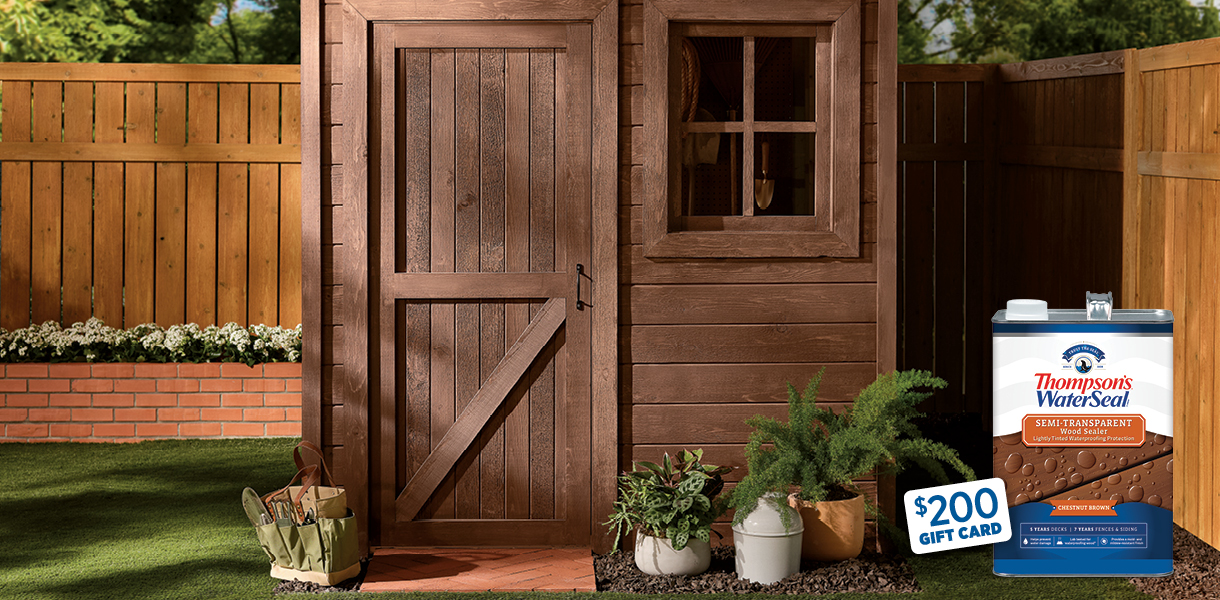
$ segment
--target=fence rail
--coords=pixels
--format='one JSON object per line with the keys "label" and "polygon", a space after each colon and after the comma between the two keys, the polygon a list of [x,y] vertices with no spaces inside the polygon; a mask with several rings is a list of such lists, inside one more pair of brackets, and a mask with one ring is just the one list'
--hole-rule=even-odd
{"label": "fence rail", "polygon": [[298,66],[258,65],[0,64],[0,327],[12,329],[49,320],[69,323],[97,316],[110,325],[128,327],[141,323],[260,323],[296,326],[301,315],[300,216],[300,91]]}

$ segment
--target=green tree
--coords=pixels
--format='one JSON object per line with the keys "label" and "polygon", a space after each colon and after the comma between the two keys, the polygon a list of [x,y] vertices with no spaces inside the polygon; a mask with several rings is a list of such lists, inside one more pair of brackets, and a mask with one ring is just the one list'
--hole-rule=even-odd
{"label": "green tree", "polygon": [[[1220,36],[1220,13],[1212,0],[1199,7],[1185,0],[900,0],[899,23],[900,62],[935,62],[945,59],[963,63],[984,62],[1007,62],[1059,57],[1130,48],[1142,48]],[[946,21],[953,22],[953,30],[946,39],[933,40],[929,27]],[[937,49],[928,51],[929,42],[939,42]]]}
{"label": "green tree", "polygon": [[254,0],[257,9],[236,10],[231,0],[0,0],[0,62],[23,62],[272,63],[299,63],[300,0]]}
{"label": "green tree", "polygon": [[207,63],[226,63],[295,64],[300,62],[300,0],[253,0],[258,9],[237,10],[233,0],[222,0],[219,4],[220,21],[202,28],[195,52],[190,57],[190,62]]}

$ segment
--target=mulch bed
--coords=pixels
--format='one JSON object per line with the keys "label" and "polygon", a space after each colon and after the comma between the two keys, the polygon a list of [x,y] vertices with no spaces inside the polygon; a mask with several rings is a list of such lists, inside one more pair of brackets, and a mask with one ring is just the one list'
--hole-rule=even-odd
{"label": "mulch bed", "polygon": [[857,558],[834,563],[803,563],[800,572],[774,584],[766,585],[739,580],[735,572],[734,552],[731,546],[713,547],[711,566],[705,573],[694,576],[654,576],[643,574],[635,565],[633,552],[621,552],[610,555],[595,556],[594,565],[598,591],[645,594],[674,593],[727,593],[822,594],[845,592],[870,592],[893,593],[916,592],[920,589],[909,566],[901,556],[880,554],[867,549]]}
{"label": "mulch bed", "polygon": [[1153,596],[1160,600],[1194,599],[1201,598],[1220,598],[1220,575],[1217,575],[1217,567],[1220,563],[1220,551],[1208,545],[1186,530],[1174,525],[1173,542],[1174,573],[1170,576],[1157,578],[1134,578],[1129,581],[1140,591]]}

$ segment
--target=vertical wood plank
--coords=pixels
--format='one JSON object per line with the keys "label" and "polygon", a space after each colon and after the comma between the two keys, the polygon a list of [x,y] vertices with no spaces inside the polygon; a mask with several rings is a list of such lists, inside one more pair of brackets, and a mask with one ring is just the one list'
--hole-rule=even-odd
{"label": "vertical wood plank", "polygon": [[[62,213],[62,162],[34,162],[32,166],[31,227],[31,297],[33,322],[61,321]],[[33,82],[32,126],[33,142],[62,142],[62,83],[57,81]]]}
{"label": "vertical wood plank", "polygon": [[[280,239],[279,167],[275,164],[259,163],[249,165],[249,225],[247,242],[248,248],[248,319],[251,324],[264,324],[273,325],[278,323],[278,259]],[[250,84],[250,144],[279,144],[280,102],[279,84]]]}
{"label": "vertical wood plank", "polygon": [[[905,180],[906,196],[904,236],[904,351],[900,368],[932,370],[935,366],[933,336],[935,329],[934,284],[934,257],[926,249],[935,247],[934,229],[936,210],[936,170],[933,162],[907,162]],[[934,83],[906,83],[906,139],[908,143],[935,143],[935,113],[936,89]],[[923,410],[940,409],[939,402],[935,399],[925,402]]]}
{"label": "vertical wood plank", "polygon": [[[155,213],[155,165],[150,163],[127,163],[125,172],[124,299],[124,326],[129,327],[155,321],[156,232]],[[155,139],[155,83],[128,83],[126,98],[126,143],[153,143]]]}
{"label": "vertical wood plank", "polygon": [[[240,163],[225,163],[218,166],[217,271],[217,321],[221,324],[232,322],[244,325],[249,323],[247,315],[248,297],[248,166]],[[249,143],[249,84],[223,83],[219,85],[219,143]]]}
{"label": "vertical wood plank", "polygon": [[[125,210],[124,199],[125,165],[120,162],[99,162],[94,164],[93,285],[94,315],[108,325],[115,327],[123,327],[124,243]],[[123,82],[97,82],[94,89],[95,97],[96,122],[94,138],[97,143],[123,143],[125,131],[125,90]]]}
{"label": "vertical wood plank", "polygon": [[[480,272],[503,272],[505,268],[505,54],[502,49],[479,51],[479,98],[480,228],[479,232]],[[505,468],[503,423],[507,410],[502,408],[493,415],[479,436],[480,454],[480,516],[487,519],[504,518],[505,506]],[[480,388],[504,356],[506,345],[516,340],[506,340],[504,303],[486,302],[480,305]]]}
{"label": "vertical wood plank", "polygon": [[[530,56],[530,272],[549,272],[555,270],[555,97],[556,93],[555,52],[548,50],[531,50]],[[534,383],[530,391],[530,518],[551,518],[555,516],[556,504],[554,452],[556,447],[554,430],[555,390],[554,341],[535,364]],[[542,305],[531,305],[531,319]]]}
{"label": "vertical wood plank", "polygon": [[[1197,529],[1199,536],[1209,543],[1215,543],[1211,538],[1216,497],[1213,491],[1216,447],[1214,431],[1210,428],[1214,418],[1214,351],[1217,279],[1216,242],[1216,181],[1192,181],[1199,189],[1200,200],[1200,300],[1197,313],[1199,324],[1196,351],[1199,380],[1198,402],[1200,443],[1192,449],[1199,462],[1196,505],[1199,517]],[[1210,112],[1208,104],[1211,99],[1209,92],[1204,98],[1204,111]],[[1212,79],[1207,86],[1209,90],[1216,80]],[[1209,124],[1215,121],[1202,121]],[[1215,118],[1214,114],[1206,115]]]}
{"label": "vertical wood plank", "polygon": [[[280,191],[278,200],[280,214],[278,260],[278,324],[290,328],[302,323],[302,223],[301,164],[280,164],[278,168]],[[280,88],[281,144],[301,144],[301,85],[282,84]]]}
{"label": "vertical wood plank", "polygon": [[301,58],[301,90],[302,140],[301,185],[306,199],[302,205],[302,241],[301,254],[302,270],[306,275],[302,289],[302,438],[322,445],[322,335],[322,232],[321,205],[331,203],[332,188],[324,189],[322,184],[321,109],[322,84],[321,59],[323,48],[321,37],[322,2],[318,0],[303,0],[301,8],[301,38],[303,51]]}
{"label": "vertical wood plank", "polygon": [[[63,166],[63,319],[65,324],[86,321],[93,313],[92,289],[93,235],[93,163],[71,162]],[[64,142],[93,142],[94,113],[93,81],[70,81],[64,83]]]}
{"label": "vertical wood plank", "polygon": [[[425,273],[430,271],[431,240],[430,231],[430,151],[431,142],[430,88],[431,84],[430,52],[426,50],[402,50],[401,55],[401,72],[396,87],[401,100],[397,120],[402,130],[402,144],[396,146],[396,172],[404,175],[397,180],[395,215],[397,245],[403,248],[395,251],[397,263],[400,254],[402,263],[396,267],[406,272]],[[406,345],[403,349],[406,365],[406,442],[404,482],[415,473],[431,451],[431,434],[429,388],[429,374],[431,319],[427,304],[411,303],[406,306]]]}
{"label": "vertical wood plank", "polygon": [[[964,334],[963,307],[966,297],[963,285],[965,252],[964,213],[966,209],[964,191],[966,173],[964,163],[955,161],[936,162],[935,172],[936,192],[934,222],[934,308],[935,314],[934,373],[948,382],[948,388],[938,391],[937,409],[950,412],[958,412],[965,408],[962,393],[964,375],[962,342]],[[966,134],[965,83],[936,83],[936,143],[964,143]]]}
{"label": "vertical wood plank", "polygon": [[[217,183],[218,169],[216,163],[192,163],[187,166],[186,291],[185,317],[187,322],[202,326],[217,324],[217,226],[218,192]],[[189,105],[188,144],[214,144],[218,141],[219,111],[219,89],[216,83],[190,83],[188,89]]]}
{"label": "vertical wood plank", "polygon": [[343,259],[338,271],[344,290],[342,315],[345,332],[343,347],[344,381],[341,389],[344,399],[344,458],[348,487],[349,505],[356,513],[361,553],[367,552],[369,536],[369,433],[370,410],[369,375],[376,376],[377,362],[376,350],[370,347],[370,313],[369,294],[368,267],[370,256],[369,143],[368,114],[370,110],[369,77],[369,22],[349,3],[344,3],[344,59],[342,68],[345,92],[341,154],[344,167],[343,190],[344,216],[335,235],[344,244]]}
{"label": "vertical wood plank", "polygon": [[[530,469],[529,386],[519,383],[509,399],[511,408],[505,420],[505,517],[512,519],[529,518],[530,502]],[[529,160],[528,152],[508,151],[505,155],[505,270],[511,272],[526,272],[530,271]],[[530,56],[527,50],[508,50],[506,58],[505,93],[505,147],[510,149],[529,148],[530,132]],[[518,302],[505,305],[505,337],[509,344],[518,338],[528,324],[530,316],[528,303]]]}
{"label": "vertical wood plank", "polygon": [[[27,327],[31,322],[30,285],[31,197],[31,163],[13,161],[0,165],[4,170],[0,186],[0,206],[4,221],[4,232],[0,239],[0,327],[11,330]],[[4,141],[29,141],[31,137],[31,112],[32,86],[30,82],[6,80],[1,82],[4,100],[3,104],[2,135]]]}
{"label": "vertical wood plank", "polygon": [[[449,50],[433,50],[431,57],[431,221],[430,241],[431,247],[431,273],[453,273],[455,265],[454,129],[455,69],[455,54]],[[455,309],[454,304],[433,304],[431,311],[431,449],[435,449],[455,420]],[[433,518],[452,518],[456,515],[455,496],[456,477],[449,475],[422,513]]]}
{"label": "vertical wood plank", "polygon": [[[186,255],[186,164],[159,162],[156,166],[156,288],[155,317],[158,324],[165,328],[185,321]],[[157,143],[177,148],[186,143],[187,107],[187,91],[185,83],[161,82],[157,84]]]}
{"label": "vertical wood plank", "polygon": [[[480,143],[479,134],[479,50],[457,49],[455,53],[455,98],[453,108],[455,123],[455,171],[454,175],[455,221],[454,243],[456,272],[474,272],[480,271],[479,240],[480,217],[479,162]],[[455,338],[456,364],[464,366],[456,370],[456,403],[455,414],[459,416],[476,392],[481,382],[478,368],[480,335],[479,304],[467,302],[456,305]],[[463,455],[454,468],[456,476],[456,517],[460,518],[479,518],[480,480],[478,445],[474,444]]]}

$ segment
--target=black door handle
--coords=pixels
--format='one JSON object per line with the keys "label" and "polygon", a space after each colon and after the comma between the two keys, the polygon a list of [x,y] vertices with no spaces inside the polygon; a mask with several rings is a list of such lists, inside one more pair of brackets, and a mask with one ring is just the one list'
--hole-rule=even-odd
{"label": "black door handle", "polygon": [[584,310],[585,307],[593,307],[593,305],[582,300],[581,285],[581,278],[588,278],[591,283],[593,279],[585,273],[583,264],[576,264],[577,284],[576,297],[577,295],[576,306],[577,310]]}

